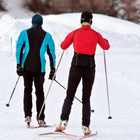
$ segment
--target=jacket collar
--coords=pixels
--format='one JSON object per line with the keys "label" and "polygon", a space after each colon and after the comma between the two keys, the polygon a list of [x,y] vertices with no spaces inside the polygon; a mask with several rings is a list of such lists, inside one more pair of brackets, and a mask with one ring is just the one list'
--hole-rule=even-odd
{"label": "jacket collar", "polygon": [[86,27],[85,25],[80,28],[85,29],[91,29],[91,26],[87,25]]}
{"label": "jacket collar", "polygon": [[90,23],[86,22],[84,22],[83,21],[82,26],[90,26]]}

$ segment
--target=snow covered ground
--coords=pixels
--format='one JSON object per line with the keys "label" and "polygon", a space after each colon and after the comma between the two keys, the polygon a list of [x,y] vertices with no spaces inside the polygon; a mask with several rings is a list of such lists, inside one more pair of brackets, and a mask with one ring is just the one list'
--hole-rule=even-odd
{"label": "snow covered ground", "polygon": [[[94,15],[92,28],[100,32],[103,36],[109,40],[111,47],[109,51],[106,51],[106,55],[108,78],[111,112],[112,120],[108,120],[108,106],[106,89],[104,63],[103,52],[98,45],[97,47],[96,58],[96,77],[92,92],[91,101],[91,106],[95,111],[91,116],[91,123],[90,127],[93,132],[98,131],[98,136],[88,139],[105,140],[140,140],[140,112],[139,108],[140,104],[140,26],[130,22],[97,14]],[[9,15],[3,15],[0,20],[0,139],[3,140],[54,140],[52,139],[61,140],[77,139],[73,137],[59,136],[38,136],[37,133],[42,133],[52,131],[56,128],[27,129],[24,121],[23,104],[23,81],[22,76],[20,79],[8,109],[5,104],[8,103],[9,99],[18,77],[16,72],[15,45],[20,31],[31,26],[31,18],[15,18]],[[57,64],[63,51],[58,47],[66,35],[72,30],[80,27],[80,13],[75,13],[73,14],[69,14],[51,15],[43,16],[44,20],[43,28],[48,31],[52,35],[56,45]],[[65,90],[54,81],[46,102],[46,108],[45,112],[47,124],[58,124],[63,101],[65,97]],[[73,106],[68,126],[66,132],[78,135],[82,135],[81,118],[81,104],[75,99]],[[73,55],[72,45],[64,54],[61,64],[57,73],[57,80],[65,87],[67,87],[67,81],[71,59]],[[33,110],[32,125],[37,125],[36,116],[35,100],[34,90],[33,93]],[[49,69],[48,62],[47,64],[46,80],[44,86],[46,95],[51,81],[48,79]],[[82,87],[81,83],[75,96],[81,99],[81,93]]]}

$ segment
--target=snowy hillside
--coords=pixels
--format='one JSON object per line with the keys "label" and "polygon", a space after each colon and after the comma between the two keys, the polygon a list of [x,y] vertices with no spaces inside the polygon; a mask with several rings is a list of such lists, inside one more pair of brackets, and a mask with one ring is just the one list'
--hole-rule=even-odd
{"label": "snowy hillside", "polygon": [[[103,53],[99,46],[97,47],[96,58],[96,75],[91,98],[91,106],[95,111],[91,117],[91,123],[90,127],[93,132],[98,131],[99,134],[93,139],[100,140],[140,140],[140,113],[139,109],[140,103],[140,40],[140,26],[133,23],[101,15],[95,14],[94,15],[92,28],[101,33],[106,38],[109,40],[111,46],[110,50],[106,52],[107,69],[108,75],[109,89],[111,112],[112,120],[108,120],[108,109],[105,79]],[[29,18],[16,19],[9,15],[3,15],[0,20],[0,139],[3,140],[50,140],[54,139],[59,140],[63,140],[76,139],[76,138],[65,136],[39,136],[36,134],[45,132],[54,131],[55,127],[51,128],[27,129],[24,121],[23,104],[23,80],[21,77],[20,79],[10,104],[9,109],[5,106],[9,99],[18,77],[16,73],[15,45],[20,31],[31,26],[31,19]],[[75,13],[73,14],[64,14],[43,16],[44,20],[43,28],[48,31],[52,35],[55,42],[56,48],[57,64],[63,51],[60,48],[60,44],[67,34],[72,30],[80,27],[80,13]],[[65,90],[55,82],[54,82],[46,102],[46,108],[45,112],[47,124],[58,124],[61,111],[62,104],[65,97]],[[73,106],[68,126],[66,132],[78,135],[82,135],[81,118],[81,104],[75,99]],[[61,64],[57,73],[56,79],[65,87],[67,87],[67,81],[71,59],[73,55],[72,45],[64,54]],[[32,125],[37,125],[36,116],[35,100],[34,91],[33,92],[33,110]],[[49,67],[47,62],[46,80],[44,85],[46,94],[51,81],[49,79],[48,81]],[[81,99],[81,92],[82,88],[81,83],[75,96]],[[93,138],[88,138],[92,140]]]}

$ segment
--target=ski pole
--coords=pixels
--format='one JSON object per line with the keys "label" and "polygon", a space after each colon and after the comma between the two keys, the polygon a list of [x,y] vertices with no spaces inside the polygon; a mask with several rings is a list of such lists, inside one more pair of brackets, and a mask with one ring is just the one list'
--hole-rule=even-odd
{"label": "ski pole", "polygon": [[10,102],[12,98],[16,87],[20,77],[20,75],[17,80],[13,90],[8,103],[6,105],[8,108],[10,106]]}
{"label": "ski pole", "polygon": [[[56,82],[62,87],[66,90],[66,88],[55,79],[54,81]],[[75,96],[75,97],[78,101],[82,103],[82,101]]]}
{"label": "ski pole", "polygon": [[104,60],[105,72],[106,86],[107,91],[107,95],[108,105],[109,115],[108,119],[112,119],[111,115],[110,114],[110,106],[109,95],[108,84],[107,73],[106,60],[105,51],[103,51],[104,56]]}
{"label": "ski pole", "polygon": [[38,120],[39,119],[45,105],[45,103],[46,101],[51,88],[54,80],[59,66],[63,56],[64,52],[64,49],[62,53],[58,64],[53,77],[48,90],[44,101],[39,114],[38,116]]}
{"label": "ski pole", "polygon": [[[54,81],[60,85],[60,86],[66,90],[66,88],[55,79]],[[75,96],[74,97],[81,103],[83,102]],[[93,113],[94,111],[92,108],[91,112]]]}

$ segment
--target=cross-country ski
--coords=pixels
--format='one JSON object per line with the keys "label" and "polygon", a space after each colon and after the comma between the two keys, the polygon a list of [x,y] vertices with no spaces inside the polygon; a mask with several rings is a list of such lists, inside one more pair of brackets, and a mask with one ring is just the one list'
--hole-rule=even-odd
{"label": "cross-country ski", "polygon": [[98,132],[97,130],[96,133],[92,133],[88,135],[83,135],[85,136],[80,137],[80,139],[84,139],[95,136],[99,133]]}
{"label": "cross-country ski", "polygon": [[39,126],[27,125],[27,128],[31,129],[42,128],[53,127],[57,125],[45,125],[41,126],[37,125]]}
{"label": "cross-country ski", "polygon": [[84,139],[90,137],[95,136],[99,133],[98,132],[97,130],[96,133],[92,133],[88,135],[80,136],[68,133],[62,132],[49,132],[37,134],[41,136],[42,135],[59,135],[57,136],[62,135],[73,137],[76,137],[80,139]]}
{"label": "cross-country ski", "polygon": [[63,135],[75,137],[79,137],[76,135],[75,135],[63,132],[48,132],[44,133],[37,134],[39,135]]}

